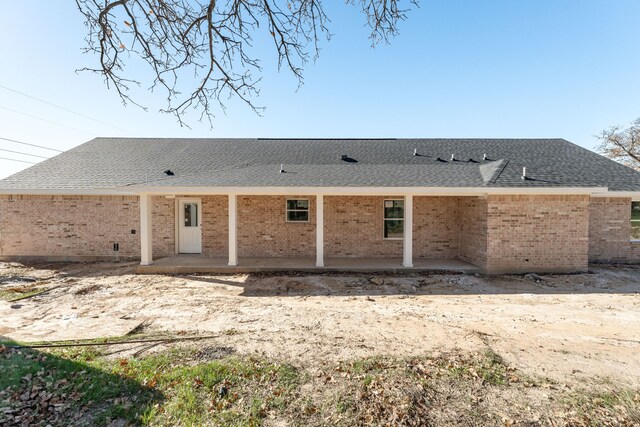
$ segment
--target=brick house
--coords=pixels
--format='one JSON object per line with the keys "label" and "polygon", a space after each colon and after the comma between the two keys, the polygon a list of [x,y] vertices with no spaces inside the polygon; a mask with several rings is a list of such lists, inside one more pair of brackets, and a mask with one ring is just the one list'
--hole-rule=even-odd
{"label": "brick house", "polygon": [[163,260],[198,260],[198,266],[219,265],[238,270],[250,263],[267,267],[329,269],[340,264],[354,270],[366,264],[378,268],[417,268],[435,260],[457,260],[487,272],[563,272],[586,271],[590,262],[637,262],[640,256],[640,206],[640,173],[562,139],[344,139],[172,139],[98,138],[0,181],[0,259],[44,258],[48,259],[139,258],[142,266],[160,265]]}

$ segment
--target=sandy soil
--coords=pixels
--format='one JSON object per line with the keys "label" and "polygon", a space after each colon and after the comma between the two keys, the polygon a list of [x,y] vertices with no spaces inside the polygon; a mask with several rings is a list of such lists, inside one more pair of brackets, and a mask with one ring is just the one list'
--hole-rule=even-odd
{"label": "sandy soil", "polygon": [[[133,264],[112,263],[32,265],[0,262],[0,291],[15,287],[53,289],[41,295],[15,302],[0,301],[0,336],[22,341],[79,339],[123,335],[135,328],[146,330],[220,335],[211,341],[241,354],[257,353],[265,356],[283,358],[301,366],[321,366],[325,363],[375,355],[417,355],[456,351],[469,352],[491,347],[510,364],[526,373],[568,383],[612,381],[634,387],[640,384],[640,267],[595,266],[591,274],[538,276],[386,275],[134,275]],[[25,278],[38,279],[27,283]]]}

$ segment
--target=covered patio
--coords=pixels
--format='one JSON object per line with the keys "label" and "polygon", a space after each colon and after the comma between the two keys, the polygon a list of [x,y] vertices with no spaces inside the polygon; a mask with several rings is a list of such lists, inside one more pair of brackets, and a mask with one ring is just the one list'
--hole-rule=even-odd
{"label": "covered patio", "polygon": [[[376,194],[353,191],[350,195],[327,195],[309,192],[296,196],[288,192],[277,194],[187,194],[174,196],[140,194],[140,219],[141,273],[248,272],[285,270],[318,272],[335,271],[455,271],[470,273],[482,272],[482,262],[477,262],[471,246],[459,236],[462,230],[473,226],[476,215],[467,203],[480,200],[476,197],[461,198],[454,195],[424,197],[411,194],[389,195],[381,190]],[[195,225],[188,230],[195,232],[196,251],[183,250],[183,222]],[[154,258],[154,248],[161,241],[171,242]],[[288,209],[293,202],[304,202],[303,209]],[[303,214],[303,221],[291,221],[291,214]],[[159,205],[165,205],[164,216],[159,213]]]}
{"label": "covered patio", "polygon": [[239,258],[237,266],[229,266],[227,258],[196,255],[179,254],[154,260],[154,264],[138,266],[137,272],[143,274],[179,274],[202,273],[247,273],[280,271],[284,270],[288,271],[311,272],[319,273],[324,272],[388,272],[392,273],[407,272],[451,271],[466,274],[473,274],[481,272],[481,268],[473,264],[455,258],[439,259],[415,259],[412,267],[404,267],[401,259],[351,258],[326,258],[323,267],[315,266],[315,258],[267,257],[257,257]]}

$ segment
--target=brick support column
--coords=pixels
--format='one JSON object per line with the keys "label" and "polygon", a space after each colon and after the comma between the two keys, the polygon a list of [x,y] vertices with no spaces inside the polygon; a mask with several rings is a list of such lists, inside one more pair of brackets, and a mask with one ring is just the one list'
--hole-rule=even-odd
{"label": "brick support column", "polygon": [[317,195],[316,198],[316,267],[324,267],[324,200],[323,195]]}
{"label": "brick support column", "polygon": [[404,230],[403,253],[403,266],[408,268],[413,267],[413,245],[412,247],[413,239],[413,195],[406,195],[404,201]]}
{"label": "brick support column", "polygon": [[233,194],[228,194],[228,219],[229,223],[228,228],[228,236],[229,240],[228,251],[229,260],[228,265],[231,266],[238,266],[237,247],[237,195]]}
{"label": "brick support column", "polygon": [[140,228],[141,250],[141,265],[151,265],[153,262],[152,247],[153,249],[152,236],[152,200],[150,195],[143,194],[139,197],[140,209]]}

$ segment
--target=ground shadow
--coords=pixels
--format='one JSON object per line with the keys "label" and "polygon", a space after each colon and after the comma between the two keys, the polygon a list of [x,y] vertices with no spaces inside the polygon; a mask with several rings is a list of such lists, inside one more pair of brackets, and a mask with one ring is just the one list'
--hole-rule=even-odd
{"label": "ground shadow", "polygon": [[[304,272],[292,271],[252,273],[242,274],[246,279],[238,281],[238,273],[170,274],[157,274],[166,277],[181,277],[214,285],[222,285],[242,288],[241,296],[256,297],[281,296],[371,296],[394,295],[462,295],[508,294],[629,294],[640,293],[640,265],[626,264],[615,265],[592,264],[589,273],[575,274],[549,274],[465,275],[455,271],[436,270],[425,272],[372,273],[356,272]],[[69,280],[109,276],[134,275],[138,262],[48,263],[34,262],[20,264],[26,268],[55,271],[55,277]]]}
{"label": "ground shadow", "polygon": [[145,386],[130,378],[92,367],[87,360],[88,352],[67,358],[34,349],[18,348],[16,343],[0,335],[0,418],[0,425],[49,425],[53,426],[80,425],[106,425],[115,421],[119,425],[138,424],[140,415],[144,414],[155,404],[164,400],[164,395],[155,389]]}
{"label": "ground shadow", "polygon": [[278,296],[282,297],[347,296],[457,295],[544,294],[635,294],[640,293],[640,266],[626,265],[622,266],[595,266],[590,273],[572,274],[466,275],[452,272],[390,274],[386,273],[305,273],[301,272],[281,273],[247,273],[245,281],[227,280],[225,274],[187,274],[179,276],[214,285],[234,286],[242,288],[241,296],[254,297]]}
{"label": "ground shadow", "polygon": [[139,261],[71,261],[49,261],[27,260],[21,260],[12,262],[6,261],[3,262],[20,265],[26,269],[31,269],[43,271],[51,270],[51,277],[42,276],[38,276],[38,281],[55,277],[60,278],[86,277],[115,276],[134,274],[137,266],[139,266]]}

